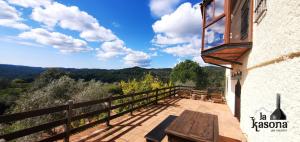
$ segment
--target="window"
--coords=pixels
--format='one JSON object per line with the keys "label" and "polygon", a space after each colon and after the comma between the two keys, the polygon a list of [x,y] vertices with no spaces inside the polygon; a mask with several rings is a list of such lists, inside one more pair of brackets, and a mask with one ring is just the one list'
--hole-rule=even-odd
{"label": "window", "polygon": [[252,6],[254,0],[202,0],[202,3],[200,3],[202,15],[203,24],[202,31],[202,36],[201,57],[203,58],[204,62],[222,66],[222,67],[229,68],[221,65],[231,64],[235,64],[242,65],[239,61],[240,57],[245,53],[249,51],[252,46],[252,19],[253,4]]}
{"label": "window", "polygon": [[205,9],[206,17],[206,25],[213,24],[211,23],[216,21],[215,20],[219,19],[219,18],[224,16],[224,0],[213,0],[208,4],[207,4]]}
{"label": "window", "polygon": [[215,17],[217,17],[223,14],[224,12],[224,0],[215,0]]}
{"label": "window", "polygon": [[241,32],[240,30],[241,34],[241,40],[245,39],[245,37],[246,39],[248,35],[249,23],[249,8],[250,2],[251,1],[247,0],[244,4],[241,10]]}
{"label": "window", "polygon": [[202,48],[207,49],[223,44],[224,44],[225,23],[225,19],[224,6],[224,0],[211,0],[210,2],[206,4],[205,9],[205,19],[206,25],[203,30],[204,32],[204,39],[203,41],[204,47]]}
{"label": "window", "polygon": [[217,47],[224,47],[220,45],[225,45],[233,43],[246,43],[252,41],[252,34],[250,33],[252,30],[252,22],[251,24],[252,18],[251,9],[253,8],[251,4],[253,0],[203,0],[203,2],[201,5],[201,11],[203,16],[203,20],[202,39],[202,51],[210,49]]}
{"label": "window", "polygon": [[263,14],[267,11],[267,7],[266,2],[268,0],[255,0],[255,12],[254,10],[255,14],[255,22],[257,23],[261,18]]}
{"label": "window", "polygon": [[205,28],[205,35],[204,40],[205,38],[204,48],[206,49],[220,45],[224,43],[225,24],[225,17],[223,17],[223,18],[219,20],[213,24]]}
{"label": "window", "polygon": [[214,16],[213,6],[214,5],[211,4],[207,5],[206,10],[206,22],[207,24],[212,22],[212,21],[214,17],[213,14]]}

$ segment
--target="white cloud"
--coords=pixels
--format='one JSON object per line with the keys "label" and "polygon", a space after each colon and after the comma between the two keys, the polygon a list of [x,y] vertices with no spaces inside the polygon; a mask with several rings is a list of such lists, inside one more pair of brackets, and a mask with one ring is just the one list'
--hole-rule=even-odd
{"label": "white cloud", "polygon": [[[98,20],[84,11],[81,11],[78,7],[74,6],[67,6],[57,2],[53,2],[52,0],[8,0],[11,4],[19,6],[26,8],[31,8],[32,12],[30,16],[32,20],[41,23],[42,28],[30,29],[32,30],[21,33],[18,37],[23,40],[29,41],[32,40],[39,44],[53,47],[58,49],[64,53],[76,52],[89,51],[94,49],[89,47],[86,41],[91,42],[100,42],[100,48],[96,49],[98,59],[104,60],[112,58],[120,57],[126,65],[131,66],[140,66],[144,67],[150,65],[151,55],[141,51],[137,51],[126,47],[124,42],[115,35],[111,30],[104,27],[98,22]],[[64,30],[70,30],[74,31],[79,32],[79,36],[85,40],[76,39],[71,36],[66,35],[55,31],[58,26]],[[0,13],[0,17],[3,16],[8,17],[12,19],[18,19],[14,21],[20,21],[19,14],[14,7],[10,7],[15,14],[16,15],[12,15],[4,14]],[[117,27],[120,25],[114,22],[113,26]],[[2,2],[8,6],[8,4],[4,1]],[[21,43],[29,45],[24,42]],[[1,11],[6,11],[5,9]]]}
{"label": "white cloud", "polygon": [[162,48],[161,50],[166,53],[170,54],[176,57],[185,58],[192,58],[202,64],[200,59],[201,57],[201,34],[202,30],[201,17],[201,13],[198,4],[194,6],[190,3],[183,3],[172,13],[162,16],[162,18],[154,23],[152,26],[155,35],[152,41],[153,44]]}
{"label": "white cloud", "polygon": [[201,56],[199,55],[194,57],[193,56],[193,61],[197,62],[198,63],[202,66],[208,66],[208,64],[204,62]]}
{"label": "white cloud", "polygon": [[147,54],[143,52],[138,51],[134,51],[132,52],[131,52],[128,54],[123,58],[125,62],[125,64],[129,65],[130,66],[135,66],[146,67],[150,66],[150,56]]}
{"label": "white cloud", "polygon": [[152,25],[153,30],[156,34],[153,40],[152,39],[152,44],[164,46],[162,45],[168,45],[183,44],[190,43],[195,37],[199,39],[200,39],[202,29],[201,26],[201,15],[200,10],[198,5],[192,6],[191,3],[185,3],[181,5],[172,13],[164,16],[159,20],[157,21]]}
{"label": "white cloud", "polygon": [[171,54],[174,56],[181,57],[195,56],[199,56],[200,54],[200,48],[196,48],[200,46],[201,42],[202,41],[196,38],[195,38],[193,39],[186,44],[179,45],[173,46],[163,49],[164,52]]}
{"label": "white cloud", "polygon": [[112,32],[111,30],[105,28],[98,23],[97,19],[85,12],[80,10],[78,7],[74,6],[66,6],[57,2],[54,2],[50,5],[45,6],[45,8],[41,7],[34,8],[32,13],[31,16],[33,20],[37,21],[42,23],[51,29],[52,28],[53,28],[57,25],[64,29],[67,29],[76,31],[80,32],[80,37],[81,37],[88,41],[109,41],[116,40],[117,38]]}
{"label": "white cloud", "polygon": [[123,55],[127,54],[130,50],[130,49],[125,47],[124,42],[121,40],[118,39],[113,41],[108,42],[104,42],[101,46],[99,50],[98,48],[98,52],[97,57],[101,60],[105,60],[116,57],[116,56]]}
{"label": "white cloud", "polygon": [[19,37],[25,39],[30,39],[35,41],[36,42],[44,45],[53,46],[53,47],[58,49],[63,53],[77,52],[88,51],[92,50],[92,49],[88,47],[86,42],[82,40],[78,39],[74,39],[73,37],[65,35],[61,33],[55,32],[50,32],[46,30],[41,28],[36,28],[38,29],[32,29],[29,31],[19,34]]}
{"label": "white cloud", "polygon": [[168,14],[174,11],[175,7],[179,4],[180,0],[151,0],[149,5],[152,15],[157,16],[155,17],[160,17],[166,14]]}
{"label": "white cloud", "polygon": [[159,49],[158,48],[152,47],[148,49],[151,51],[155,51]]}
{"label": "white cloud", "polygon": [[45,6],[50,5],[52,0],[8,0],[9,3],[12,4],[20,6],[27,8],[31,7],[32,8],[43,6]]}
{"label": "white cloud", "polygon": [[0,0],[0,25],[3,26],[17,29],[21,30],[25,30],[31,28],[22,22],[21,14],[13,7],[11,6],[6,2],[2,0]]}
{"label": "white cloud", "polygon": [[172,45],[186,43],[188,42],[189,38],[181,37],[169,37],[165,35],[161,34],[156,34],[153,40],[152,39],[152,43],[153,43],[158,46],[163,47],[165,45]]}
{"label": "white cloud", "polygon": [[167,35],[169,37],[188,36],[192,36],[197,35],[201,32],[201,13],[198,4],[194,6],[191,5],[191,3],[185,3],[181,5],[172,13],[164,16],[159,20],[157,21],[152,26],[155,33],[163,33]]}
{"label": "white cloud", "polygon": [[189,47],[191,47],[190,43],[189,45],[181,46],[177,46],[163,49],[164,52],[171,54],[174,56],[184,57],[194,55],[195,52],[193,52],[197,50],[194,49]]}
{"label": "white cloud", "polygon": [[137,66],[146,67],[150,65],[150,61],[151,56],[144,52],[138,51],[133,50],[129,48],[127,48],[122,40],[117,39],[117,40],[106,42],[104,42],[98,50],[97,57],[101,60],[105,60],[117,57],[120,56],[124,57],[122,58],[125,64],[129,66]]}
{"label": "white cloud", "polygon": [[0,36],[0,40],[1,42],[14,43],[24,46],[37,47],[43,47],[43,45],[31,42],[29,42],[21,38],[13,36]]}

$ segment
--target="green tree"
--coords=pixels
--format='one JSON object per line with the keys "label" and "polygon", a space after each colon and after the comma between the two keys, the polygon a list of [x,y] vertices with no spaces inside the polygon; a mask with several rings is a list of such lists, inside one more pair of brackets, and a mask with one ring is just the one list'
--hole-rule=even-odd
{"label": "green tree", "polygon": [[132,80],[127,82],[123,81],[122,80],[120,84],[122,89],[122,90],[124,94],[129,94],[129,93],[145,91],[163,87],[164,86],[163,82],[159,80],[160,79],[154,77],[154,76],[149,73],[143,76],[142,80],[138,81],[135,79]]}
{"label": "green tree", "polygon": [[33,85],[31,89],[36,90],[34,89],[39,89],[47,85],[54,80],[61,78],[63,76],[70,76],[70,73],[68,72],[66,72],[60,69],[50,68],[52,69],[49,69],[41,73],[40,76],[37,77],[33,83]]}
{"label": "green tree", "polygon": [[[145,75],[144,75],[141,80],[137,81],[139,80],[134,79],[130,81],[127,82],[123,81],[120,82],[120,85],[122,89],[123,93],[123,95],[128,95],[132,93],[139,92],[147,91],[149,90],[153,90],[157,88],[161,88],[165,86],[160,80],[149,73]],[[130,98],[126,98],[128,99],[121,99],[116,102],[118,104],[124,103],[130,101]],[[118,112],[121,112],[129,109],[129,106],[125,106],[118,109]],[[148,95],[146,94],[142,94],[138,96],[133,97],[135,98],[133,99],[139,99]],[[147,103],[147,101],[143,101],[143,102],[136,103],[136,105],[142,105],[146,103]]]}
{"label": "green tree", "polygon": [[185,61],[178,64],[174,67],[171,73],[170,78],[173,83],[178,84],[195,84],[195,86],[199,89],[203,89],[207,87],[207,76],[206,74],[199,65],[199,64],[193,61],[189,60],[185,60]]}
{"label": "green tree", "polygon": [[11,82],[7,79],[4,79],[0,78],[0,89],[4,89],[8,87],[9,87],[10,83]]}
{"label": "green tree", "polygon": [[207,66],[209,67],[204,68],[204,72],[207,74],[208,78],[208,84],[209,88],[218,88],[222,90],[220,91],[224,91],[225,81],[225,69],[223,68],[211,66]]}

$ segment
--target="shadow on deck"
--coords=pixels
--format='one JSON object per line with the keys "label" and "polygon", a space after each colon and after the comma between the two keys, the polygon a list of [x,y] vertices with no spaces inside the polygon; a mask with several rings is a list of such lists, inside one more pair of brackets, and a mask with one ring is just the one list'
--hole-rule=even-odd
{"label": "shadow on deck", "polygon": [[[145,142],[144,136],[163,120],[170,115],[180,115],[182,111],[187,110],[185,109],[196,111],[215,114],[218,115],[219,125],[219,142],[233,142],[246,141],[239,127],[239,122],[234,118],[226,104],[214,104],[209,102],[205,102],[197,100],[184,99],[176,97],[162,101],[157,105],[150,106],[146,108],[134,112],[132,116],[128,115],[121,117],[111,121],[111,126],[107,128],[104,124],[98,125],[94,127],[77,134],[71,136],[70,141],[75,142]],[[167,142],[166,136],[163,140],[163,142]]]}

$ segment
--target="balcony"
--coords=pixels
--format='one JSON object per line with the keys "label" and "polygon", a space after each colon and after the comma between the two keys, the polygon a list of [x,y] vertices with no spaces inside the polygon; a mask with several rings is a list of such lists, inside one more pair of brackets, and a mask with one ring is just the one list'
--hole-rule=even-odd
{"label": "balcony", "polygon": [[253,6],[252,0],[205,0],[200,4],[201,8],[203,24],[202,35],[202,45],[201,54],[204,61],[208,63],[216,65],[221,66],[229,64],[243,64],[238,61],[242,55],[244,55],[252,46],[252,12]]}

